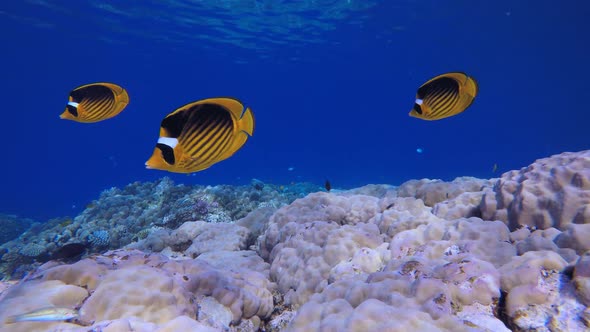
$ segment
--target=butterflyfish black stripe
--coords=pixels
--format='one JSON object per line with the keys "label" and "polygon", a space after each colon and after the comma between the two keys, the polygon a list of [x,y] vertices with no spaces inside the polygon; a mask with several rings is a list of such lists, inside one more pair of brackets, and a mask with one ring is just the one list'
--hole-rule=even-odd
{"label": "butterflyfish black stripe", "polygon": [[186,140],[188,149],[194,152],[198,151],[197,145],[201,145],[205,144],[208,140],[209,134],[211,131],[218,130],[217,127],[224,126],[227,121],[231,122],[231,117],[225,112],[216,112],[211,114],[203,114],[204,119],[202,128],[194,134],[190,136],[190,138]]}
{"label": "butterflyfish black stripe", "polygon": [[447,96],[449,91],[447,90],[443,90],[437,89],[431,96],[428,100],[430,103],[431,108],[437,108],[438,105],[444,102],[444,101]]}
{"label": "butterflyfish black stripe", "polygon": [[185,111],[180,111],[172,115],[170,115],[163,119],[161,123],[161,127],[167,131],[169,137],[175,138],[179,138],[183,130],[185,123],[185,119],[189,116]]}
{"label": "butterflyfish black stripe", "polygon": [[232,132],[228,131],[226,135],[219,139],[219,143],[213,148],[209,154],[205,154],[201,156],[199,166],[207,164],[212,164],[218,161],[219,156],[225,152],[232,140]]}
{"label": "butterflyfish black stripe", "polygon": [[91,109],[99,107],[99,106],[109,102],[113,98],[106,98],[103,96],[90,96],[84,100],[83,101],[84,106],[89,109]]}
{"label": "butterflyfish black stripe", "polygon": [[450,89],[446,89],[442,95],[436,96],[437,98],[436,102],[433,106],[433,108],[441,108],[448,104],[449,100],[451,100],[453,97],[454,93]]}
{"label": "butterflyfish black stripe", "polygon": [[447,115],[452,112],[453,112],[454,106],[456,105],[456,101],[458,96],[455,94],[451,95],[450,94],[450,98],[447,98],[444,103],[441,103],[437,108],[437,110],[432,113],[432,117],[437,117]]}
{"label": "butterflyfish black stripe", "polygon": [[194,159],[190,162],[191,167],[194,166],[199,166],[199,167],[206,164],[213,164],[218,156],[213,154],[211,155],[199,155]]}
{"label": "butterflyfish black stripe", "polygon": [[437,87],[433,87],[435,88],[431,89],[424,100],[431,108],[435,108],[437,104],[437,100],[439,92],[439,90]]}
{"label": "butterflyfish black stripe", "polygon": [[455,93],[458,92],[458,87],[457,82],[452,79],[447,78],[443,78],[434,83],[433,81],[433,88],[431,92],[435,95],[439,94],[442,92],[450,91]]}
{"label": "butterflyfish black stripe", "polygon": [[221,153],[225,151],[222,149],[226,146],[232,131],[228,129],[220,131],[215,140],[207,149],[202,151],[201,155],[203,160],[208,161],[212,161],[218,158]]}
{"label": "butterflyfish black stripe", "polygon": [[216,140],[217,140],[219,136],[223,134],[225,130],[223,127],[211,130],[210,130],[205,137],[196,144],[194,146],[191,150],[191,154],[198,155],[207,155],[207,151],[217,144]]}
{"label": "butterflyfish black stripe", "polygon": [[191,142],[200,138],[197,136],[201,136],[209,129],[207,129],[210,124],[212,117],[219,116],[216,112],[211,112],[211,109],[202,107],[208,105],[207,104],[203,105],[198,105],[195,107],[190,109],[190,115],[185,126],[184,132],[189,134],[181,134],[183,140],[187,142]]}
{"label": "butterflyfish black stripe", "polygon": [[98,101],[92,98],[84,98],[80,104],[86,109],[90,111],[91,110],[94,108],[97,102]]}
{"label": "butterflyfish black stripe", "polygon": [[183,126],[178,136],[179,142],[186,145],[194,140],[194,137],[200,133],[206,125],[206,123],[201,121],[192,114],[188,113],[184,120]]}
{"label": "butterflyfish black stripe", "polygon": [[187,146],[187,152],[192,156],[200,156],[201,154],[201,150],[207,146],[209,141],[211,137],[215,135],[215,131],[207,131],[203,137],[202,139],[191,141],[189,146]]}
{"label": "butterflyfish black stripe", "polygon": [[95,99],[97,100],[92,100],[92,104],[87,106],[88,119],[97,119],[106,117],[112,113],[113,105],[114,104],[113,100]]}
{"label": "butterflyfish black stripe", "polygon": [[89,105],[89,110],[92,114],[93,112],[94,117],[101,118],[107,115],[112,112],[113,104],[112,100],[98,99],[93,104],[91,108]]}
{"label": "butterflyfish black stripe", "polygon": [[[439,86],[444,89],[444,92],[441,94],[434,97],[438,97],[436,101],[432,103],[431,107],[433,111],[431,115],[434,117],[449,112],[449,108],[453,106],[457,97],[457,92],[458,92],[456,84],[444,84],[445,82]],[[447,79],[447,82],[451,83],[453,82],[449,82]]]}
{"label": "butterflyfish black stripe", "polygon": [[232,144],[235,139],[236,134],[232,131],[230,131],[226,139],[225,138],[222,144],[220,144],[220,148],[216,158],[218,158],[223,154],[225,154],[232,145]]}
{"label": "butterflyfish black stripe", "polygon": [[199,127],[199,130],[194,130],[189,137],[185,140],[187,148],[192,154],[197,150],[196,146],[203,144],[205,139],[215,128],[216,124],[219,120],[220,115],[215,115],[212,117],[208,117],[201,120],[204,120]]}
{"label": "butterflyfish black stripe", "polygon": [[216,152],[216,158],[218,157],[226,151],[229,146],[231,146],[231,142],[233,141],[235,136],[233,130],[229,129],[228,129],[226,134],[220,139],[220,143],[218,144],[219,148]]}
{"label": "butterflyfish black stripe", "polygon": [[454,106],[451,102],[451,104],[446,104],[441,107],[439,112],[437,112],[436,116],[444,117],[455,112],[453,105]]}
{"label": "butterflyfish black stripe", "polygon": [[206,137],[196,145],[192,151],[193,155],[200,155],[204,159],[208,159],[211,153],[216,149],[216,145],[220,144],[219,139],[227,135],[231,131],[227,127],[225,128],[222,127],[217,130],[211,132],[211,134]]}

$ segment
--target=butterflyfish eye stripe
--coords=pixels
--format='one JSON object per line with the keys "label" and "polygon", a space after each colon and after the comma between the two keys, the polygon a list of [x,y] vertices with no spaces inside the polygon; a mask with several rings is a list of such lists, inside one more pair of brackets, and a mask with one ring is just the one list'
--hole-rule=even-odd
{"label": "butterflyfish eye stripe", "polygon": [[228,130],[224,130],[226,131],[219,131],[216,136],[214,140],[214,143],[207,147],[207,149],[203,150],[202,149],[201,155],[204,160],[211,160],[211,158],[217,157],[220,150],[224,144],[226,140],[226,138],[232,133]]}
{"label": "butterflyfish eye stripe", "polygon": [[157,143],[156,148],[160,150],[161,153],[163,158],[168,164],[173,165],[175,164],[175,159],[174,155],[173,148],[168,145],[160,143]]}

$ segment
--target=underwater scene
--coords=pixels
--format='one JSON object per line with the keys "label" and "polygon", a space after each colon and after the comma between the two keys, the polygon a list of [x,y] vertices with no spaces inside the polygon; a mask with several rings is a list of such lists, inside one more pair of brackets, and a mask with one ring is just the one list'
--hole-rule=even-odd
{"label": "underwater scene", "polygon": [[17,0],[0,4],[2,90],[4,103],[0,203],[0,332],[62,331],[81,332],[223,331],[227,332],[332,331],[590,331],[590,114],[588,108],[590,1],[347,0],[173,0],[115,1]]}

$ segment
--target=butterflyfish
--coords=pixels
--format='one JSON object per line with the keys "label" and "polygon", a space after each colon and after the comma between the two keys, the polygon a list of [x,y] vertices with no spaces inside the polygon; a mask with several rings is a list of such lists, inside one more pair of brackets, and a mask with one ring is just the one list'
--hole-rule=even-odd
{"label": "butterflyfish", "polygon": [[408,115],[425,120],[438,120],[459,114],[467,109],[472,103],[478,92],[478,84],[474,79],[461,72],[450,72],[435,77],[426,82],[418,89],[414,106]]}
{"label": "butterflyfish", "polygon": [[243,146],[254,130],[254,117],[250,108],[246,108],[239,100],[231,98],[209,98],[187,104],[177,109],[168,115],[162,120],[160,128],[160,135],[152,155],[145,164],[147,169],[156,169],[179,173],[190,173],[204,170],[217,163],[230,157]]}
{"label": "butterflyfish", "polygon": [[129,103],[129,97],[127,91],[114,83],[102,83],[94,83],[80,86],[71,91],[69,95],[69,100],[64,111],[60,116],[61,119],[66,119],[86,123],[97,122],[111,118],[119,114]]}

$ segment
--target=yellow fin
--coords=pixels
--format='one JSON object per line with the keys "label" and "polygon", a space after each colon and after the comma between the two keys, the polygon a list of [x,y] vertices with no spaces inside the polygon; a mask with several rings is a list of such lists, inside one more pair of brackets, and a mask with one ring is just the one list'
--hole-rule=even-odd
{"label": "yellow fin", "polygon": [[204,99],[195,103],[196,104],[200,104],[211,103],[220,105],[228,109],[232,115],[236,120],[240,118],[244,109],[244,105],[238,100],[233,98],[225,97],[220,97],[218,98],[212,98]]}
{"label": "yellow fin", "polygon": [[238,121],[237,126],[238,132],[235,134],[234,139],[231,145],[223,154],[219,156],[218,161],[220,161],[228,158],[231,156],[244,145],[248,138],[253,135],[255,123],[254,119],[253,114],[250,108],[247,108],[242,117]]}
{"label": "yellow fin", "polygon": [[253,134],[255,123],[254,117],[252,112],[250,108],[248,107],[240,118],[238,117],[239,121],[238,122],[238,129],[243,131],[249,135],[250,136],[254,135]]}
{"label": "yellow fin", "polygon": [[[477,83],[472,77],[468,77],[468,79],[465,83],[461,88],[462,92],[463,92],[469,95],[473,99],[477,96],[479,88]],[[468,106],[471,104],[469,102]]]}

